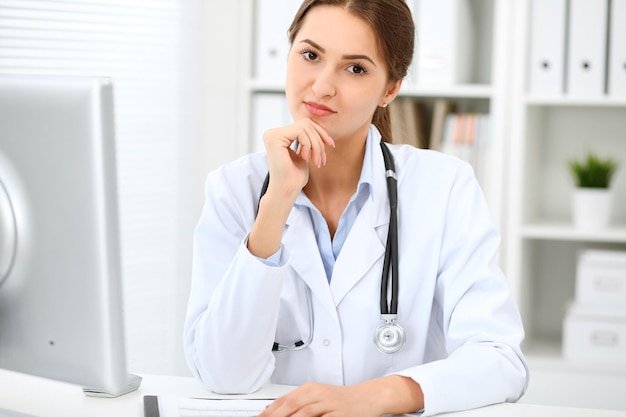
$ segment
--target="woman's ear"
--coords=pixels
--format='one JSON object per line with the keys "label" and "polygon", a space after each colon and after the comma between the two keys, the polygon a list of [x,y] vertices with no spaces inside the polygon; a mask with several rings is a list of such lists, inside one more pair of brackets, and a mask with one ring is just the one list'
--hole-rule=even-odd
{"label": "woman's ear", "polygon": [[385,106],[392,102],[395,98],[399,92],[402,84],[402,79],[400,79],[390,84],[382,100]]}

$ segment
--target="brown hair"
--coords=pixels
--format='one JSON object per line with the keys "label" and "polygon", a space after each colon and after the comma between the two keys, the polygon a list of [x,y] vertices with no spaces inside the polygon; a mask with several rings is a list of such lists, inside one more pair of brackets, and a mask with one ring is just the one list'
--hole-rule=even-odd
{"label": "brown hair", "polygon": [[[317,5],[330,5],[342,7],[349,12],[369,23],[377,36],[378,47],[386,63],[389,81],[393,83],[405,77],[412,60],[414,48],[414,34],[415,30],[411,12],[404,0],[304,0],[297,13],[288,31],[289,42],[293,44],[294,39],[303,24],[303,20],[308,11]],[[392,142],[391,129],[391,123],[388,108],[378,107],[375,111],[372,122],[379,129],[384,141]]]}

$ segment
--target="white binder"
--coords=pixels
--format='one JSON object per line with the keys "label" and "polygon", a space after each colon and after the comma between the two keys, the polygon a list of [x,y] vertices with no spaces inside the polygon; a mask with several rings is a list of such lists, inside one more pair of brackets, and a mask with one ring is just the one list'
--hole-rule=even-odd
{"label": "white binder", "polygon": [[250,152],[257,152],[265,150],[263,139],[263,135],[266,130],[286,125],[292,122],[292,120],[286,98],[283,94],[277,93],[258,93],[253,95],[251,112],[253,116],[250,132],[251,136],[250,141]]}
{"label": "white binder", "polygon": [[611,4],[610,23],[609,57],[608,62],[608,92],[609,96],[617,98],[626,98],[626,0],[612,0]]}
{"label": "white binder", "polygon": [[419,84],[428,86],[437,85],[453,85],[471,82],[473,75],[474,37],[474,27],[469,0],[424,0],[419,2],[419,7],[417,24],[418,38],[417,79]]}
{"label": "white binder", "polygon": [[569,96],[592,97],[599,97],[604,95],[605,89],[606,56],[607,48],[608,0],[570,0],[568,56],[566,90]]}
{"label": "white binder", "polygon": [[417,72],[418,59],[420,44],[421,40],[418,35],[419,28],[418,27],[419,6],[420,2],[425,0],[407,0],[407,5],[411,11],[412,16],[415,26],[415,31],[414,48],[413,59],[406,76],[403,82],[403,87],[409,87],[418,85]]}
{"label": "white binder", "polygon": [[256,0],[255,4],[256,28],[255,32],[257,36],[255,40],[255,68],[254,75],[256,79],[265,82],[284,84],[285,79],[289,45],[287,32],[299,5],[298,0]]}
{"label": "white binder", "polygon": [[567,6],[566,0],[531,0],[530,25],[530,42],[528,78],[528,92],[532,94],[545,95],[560,95],[564,92],[565,53]]}

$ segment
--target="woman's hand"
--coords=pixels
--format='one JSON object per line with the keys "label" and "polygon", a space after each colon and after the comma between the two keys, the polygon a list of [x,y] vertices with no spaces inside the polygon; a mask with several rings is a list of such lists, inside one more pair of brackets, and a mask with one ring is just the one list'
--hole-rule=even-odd
{"label": "woman's hand", "polygon": [[[267,154],[269,170],[271,179],[268,193],[275,193],[280,194],[282,198],[296,197],[308,181],[310,163],[321,168],[326,162],[326,154],[325,149],[326,145],[335,146],[334,141],[322,127],[310,119],[305,118],[286,126],[267,130],[263,138]],[[297,140],[297,148],[293,151],[292,144]]]}
{"label": "woman's hand", "polygon": [[371,400],[376,398],[378,394],[373,392],[368,392],[367,388],[360,385],[346,387],[315,383],[307,383],[273,402],[258,417],[285,417],[289,416],[308,417],[328,415],[346,417],[350,416],[357,417],[378,417],[383,414],[382,410],[371,407]]}
{"label": "woman's hand", "polygon": [[[313,121],[307,118],[286,126],[268,130],[264,135],[270,178],[269,186],[266,193],[261,200],[257,217],[248,239],[248,250],[254,255],[266,259],[279,249],[285,224],[288,216],[299,193],[308,182],[310,164],[320,167],[326,163],[326,156],[325,147],[329,145],[334,147],[334,142],[323,128]],[[292,150],[291,146],[297,140],[297,150]]]}
{"label": "woman's hand", "polygon": [[338,386],[316,383],[308,383],[279,398],[269,405],[258,417],[284,417],[291,416],[306,417],[323,416],[352,417],[378,417],[385,414],[400,414],[413,412],[421,410],[424,404],[422,391],[418,383],[409,378],[396,375],[392,375],[349,386]]}

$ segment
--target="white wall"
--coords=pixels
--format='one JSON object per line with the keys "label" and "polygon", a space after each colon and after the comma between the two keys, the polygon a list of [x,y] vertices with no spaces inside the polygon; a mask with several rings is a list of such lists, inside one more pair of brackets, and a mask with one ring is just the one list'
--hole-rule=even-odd
{"label": "white wall", "polygon": [[250,31],[243,26],[245,12],[251,7],[249,1],[241,0],[239,1],[220,2],[204,1],[202,5],[201,51],[201,93],[203,98],[201,119],[203,144],[202,152],[203,158],[203,168],[205,172],[237,157],[243,152],[238,143],[240,125],[245,124],[240,113],[243,87],[241,83],[246,65],[244,56],[249,55],[251,51],[241,51],[240,46],[246,43],[242,40]]}
{"label": "white wall", "polygon": [[200,214],[204,200],[204,181],[209,172],[225,162],[235,159],[241,152],[238,142],[238,120],[240,120],[241,75],[239,70],[242,66],[240,49],[241,38],[246,31],[241,29],[242,11],[245,7],[245,1],[218,2],[202,1],[199,21],[200,85],[196,87],[200,96],[198,109],[190,108],[191,113],[187,119],[190,123],[199,122],[188,128],[188,134],[193,135],[199,131],[198,141],[189,141],[181,152],[181,204],[186,204],[192,209],[183,211],[179,223],[179,235],[177,251],[179,255],[178,270],[178,280],[174,289],[177,301],[177,312],[175,333],[169,336],[179,339],[178,348],[174,360],[175,374],[184,375],[191,375],[185,362],[182,346],[183,327],[191,279],[192,247],[193,230]]}

